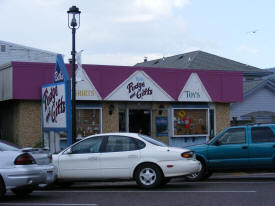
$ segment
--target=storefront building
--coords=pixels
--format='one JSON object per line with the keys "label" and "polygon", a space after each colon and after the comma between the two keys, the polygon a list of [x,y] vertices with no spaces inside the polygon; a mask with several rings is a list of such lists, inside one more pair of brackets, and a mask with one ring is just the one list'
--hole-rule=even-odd
{"label": "storefront building", "polygon": [[[76,86],[77,110],[77,137],[85,137],[92,134],[110,132],[138,132],[152,136],[170,145],[182,147],[195,144],[203,143],[230,124],[230,103],[242,101],[242,73],[229,71],[213,71],[161,68],[116,66],[94,65],[83,65],[82,77]],[[12,62],[11,64],[0,69],[1,79],[0,101],[1,111],[0,126],[1,136],[12,137],[14,141],[23,146],[31,146],[42,138],[45,145],[50,145],[52,140],[47,139],[48,134],[41,132],[41,85],[52,83],[52,75],[54,71],[54,64],[48,63],[34,63]],[[63,147],[66,139],[66,132],[56,132],[55,144],[57,150]],[[69,76],[72,68],[67,65]]]}

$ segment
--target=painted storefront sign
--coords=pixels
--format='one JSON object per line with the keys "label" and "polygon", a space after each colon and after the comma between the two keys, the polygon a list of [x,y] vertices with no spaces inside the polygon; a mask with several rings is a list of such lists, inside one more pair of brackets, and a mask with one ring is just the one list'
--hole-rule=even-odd
{"label": "painted storefront sign", "polygon": [[212,102],[212,100],[210,96],[204,86],[197,73],[192,73],[189,78],[180,94],[178,99],[179,101],[194,102]]}
{"label": "painted storefront sign", "polygon": [[76,99],[79,100],[101,100],[101,97],[92,83],[90,79],[86,73],[84,69],[79,69],[79,67],[76,71],[76,75],[79,76],[81,76],[81,78],[77,79],[76,84]]}
{"label": "painted storefront sign", "polygon": [[106,100],[127,101],[173,101],[173,98],[169,95],[154,81],[143,71],[137,71],[134,73],[126,80],[112,92],[106,98]]}

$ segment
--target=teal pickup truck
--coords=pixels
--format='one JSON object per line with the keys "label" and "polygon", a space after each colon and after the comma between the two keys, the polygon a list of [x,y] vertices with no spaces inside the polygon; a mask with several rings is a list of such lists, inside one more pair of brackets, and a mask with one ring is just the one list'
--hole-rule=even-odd
{"label": "teal pickup truck", "polygon": [[202,145],[198,145],[187,147],[196,152],[197,159],[201,162],[202,168],[200,172],[187,176],[185,180],[192,181],[196,181],[208,178],[213,172],[220,171],[224,171],[228,172],[235,171],[261,170],[271,170],[275,168],[275,124],[254,124],[256,125],[239,126],[227,128],[206,144]]}

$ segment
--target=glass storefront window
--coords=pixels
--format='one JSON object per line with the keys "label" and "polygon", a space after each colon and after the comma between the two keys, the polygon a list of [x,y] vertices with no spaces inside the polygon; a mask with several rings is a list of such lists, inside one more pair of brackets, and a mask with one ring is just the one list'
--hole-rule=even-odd
{"label": "glass storefront window", "polygon": [[77,137],[84,137],[95,134],[101,133],[101,122],[100,113],[101,115],[100,109],[77,109],[76,114],[77,112],[76,119],[77,123],[76,127]]}
{"label": "glass storefront window", "polygon": [[208,135],[208,109],[174,109],[173,113],[174,119],[173,117],[174,123],[174,136],[189,135],[187,136],[194,135]]}

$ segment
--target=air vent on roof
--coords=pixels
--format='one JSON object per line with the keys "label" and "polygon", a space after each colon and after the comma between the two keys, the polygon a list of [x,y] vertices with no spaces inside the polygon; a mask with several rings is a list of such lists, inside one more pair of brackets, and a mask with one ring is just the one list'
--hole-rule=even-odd
{"label": "air vent on roof", "polygon": [[181,56],[177,59],[181,59],[185,56]]}

